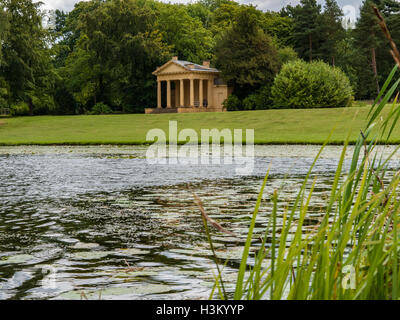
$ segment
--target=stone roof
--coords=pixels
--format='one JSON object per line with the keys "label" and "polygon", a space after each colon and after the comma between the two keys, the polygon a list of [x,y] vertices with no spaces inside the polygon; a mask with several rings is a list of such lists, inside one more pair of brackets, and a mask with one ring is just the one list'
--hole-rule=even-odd
{"label": "stone roof", "polygon": [[[215,68],[213,68],[197,64],[194,64],[196,63],[180,60],[171,60],[175,63],[183,67],[188,70],[194,71],[207,72],[218,72],[220,71]],[[194,67],[189,67],[190,65]]]}
{"label": "stone roof", "polygon": [[162,66],[157,68],[153,73],[155,75],[159,74],[163,70],[169,65],[173,63],[183,68],[188,71],[194,72],[215,73],[219,73],[220,71],[215,68],[209,67],[209,62],[208,65],[201,65],[191,62],[182,60],[178,60],[175,56],[174,58],[166,63]]}

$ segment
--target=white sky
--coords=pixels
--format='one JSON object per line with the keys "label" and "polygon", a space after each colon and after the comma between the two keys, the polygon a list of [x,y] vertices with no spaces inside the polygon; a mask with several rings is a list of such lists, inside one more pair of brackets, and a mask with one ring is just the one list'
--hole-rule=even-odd
{"label": "white sky", "polygon": [[[237,0],[241,3],[257,5],[258,8],[264,10],[278,10],[285,6],[289,4],[295,4],[299,3],[299,0]],[[66,11],[69,11],[73,9],[75,3],[79,2],[79,0],[41,0],[44,4],[43,9],[58,9]],[[342,8],[346,6],[350,6],[354,7],[357,12],[362,0],[337,0],[338,3]],[[192,0],[161,0],[165,2],[180,3],[186,3]],[[322,0],[318,0],[318,2],[323,3],[325,2]]]}

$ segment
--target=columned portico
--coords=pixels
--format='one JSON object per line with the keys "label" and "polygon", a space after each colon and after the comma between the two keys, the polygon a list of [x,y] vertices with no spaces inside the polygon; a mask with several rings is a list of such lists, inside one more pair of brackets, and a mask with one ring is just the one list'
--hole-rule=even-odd
{"label": "columned portico", "polygon": [[172,112],[194,112],[217,111],[224,111],[223,102],[228,96],[228,87],[219,80],[219,71],[210,67],[208,62],[204,62],[202,66],[185,61],[180,61],[175,57],[152,73],[157,76],[157,109],[146,108],[146,113],[155,113],[158,109],[157,113]]}

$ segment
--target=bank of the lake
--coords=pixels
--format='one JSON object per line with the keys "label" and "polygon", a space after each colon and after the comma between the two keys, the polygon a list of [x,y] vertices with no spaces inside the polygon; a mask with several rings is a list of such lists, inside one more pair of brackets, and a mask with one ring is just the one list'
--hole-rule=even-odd
{"label": "bank of the lake", "polygon": [[[168,133],[169,120],[178,120],[178,130],[190,127],[199,133],[201,129],[223,128],[234,129],[255,129],[255,144],[322,144],[334,127],[336,128],[329,143],[340,144],[346,138],[351,127],[351,141],[355,141],[361,129],[365,127],[365,120],[370,107],[362,107],[321,109],[266,110],[217,113],[176,114],[147,115],[141,114],[105,115],[51,116],[21,117],[2,119],[0,129],[0,145],[72,145],[127,144],[138,145],[146,143],[146,134],[150,129],[159,128]],[[397,127],[389,143],[400,144],[400,129]],[[386,112],[391,108],[387,107]]]}

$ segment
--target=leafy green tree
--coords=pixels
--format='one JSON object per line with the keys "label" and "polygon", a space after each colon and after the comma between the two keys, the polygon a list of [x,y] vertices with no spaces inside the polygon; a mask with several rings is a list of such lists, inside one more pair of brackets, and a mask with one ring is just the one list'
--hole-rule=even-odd
{"label": "leafy green tree", "polygon": [[[8,21],[8,16],[3,7],[1,5],[0,8],[0,69],[3,63],[2,48],[7,36],[9,24]],[[8,106],[9,92],[9,87],[7,81],[0,74],[0,108],[4,108]]]}
{"label": "leafy green tree", "polygon": [[214,12],[224,4],[234,3],[238,4],[235,1],[231,0],[199,0],[198,2],[206,7],[212,12]]}
{"label": "leafy green tree", "polygon": [[279,71],[280,65],[277,49],[271,38],[259,27],[257,18],[258,16],[254,7],[244,7],[238,15],[237,20],[233,26],[226,31],[221,39],[217,44],[215,50],[217,67],[222,71],[223,78],[234,87],[235,94],[241,99],[245,98],[247,95],[272,82],[276,73]]}
{"label": "leafy green tree", "polygon": [[336,48],[336,52],[335,65],[343,70],[348,77],[351,83],[351,85],[356,95],[356,99],[363,96],[358,94],[366,88],[359,87],[359,76],[357,73],[357,64],[361,57],[354,43],[355,41],[352,35],[352,30],[347,30],[349,31],[345,31],[345,37],[341,41],[337,43]]}
{"label": "leafy green tree", "polygon": [[325,61],[331,63],[334,67],[337,54],[337,47],[339,42],[344,39],[345,35],[345,31],[342,25],[343,13],[335,0],[326,0],[323,12],[321,18],[321,32],[323,37],[323,41],[321,45],[321,50],[323,57]]}
{"label": "leafy green tree", "polygon": [[226,2],[222,3],[217,7],[213,13],[212,20],[211,28],[213,35],[218,37],[225,31],[230,28],[236,19],[238,14],[241,10],[241,6],[237,2],[231,1]]}
{"label": "leafy green tree", "polygon": [[[78,43],[81,33],[79,27],[81,23],[81,15],[96,9],[101,5],[101,1],[96,1],[84,2],[84,1],[77,3],[72,11],[67,13],[59,10],[55,10],[55,27],[53,31],[54,42],[53,46],[54,54],[53,62],[57,70],[58,77],[55,84],[54,94],[54,98],[56,106],[55,113],[60,114],[72,114],[84,112],[84,106],[89,98],[84,98],[88,91],[78,89],[85,87],[90,87],[90,81],[84,85],[83,80],[92,77],[92,70],[87,69],[88,66],[81,57],[82,51],[79,51]],[[86,78],[82,69],[87,71]],[[72,62],[73,57],[78,60]]]}
{"label": "leafy green tree", "polygon": [[269,12],[264,13],[264,18],[262,22],[262,26],[261,26],[266,33],[275,38],[277,43],[281,46],[291,46],[293,42],[293,29],[294,25],[293,23],[293,19],[287,16],[282,16],[278,13],[274,12]]}
{"label": "leafy green tree", "polygon": [[187,4],[186,9],[187,7],[187,13],[193,18],[197,20],[200,20],[204,28],[208,29],[211,22],[212,14],[210,7],[206,4],[200,1],[199,2],[191,3]]}
{"label": "leafy green tree", "polygon": [[321,17],[321,7],[316,0],[301,0],[299,5],[293,8],[289,7],[288,10],[290,11],[293,18],[293,42],[295,50],[296,50],[301,58],[311,61],[316,57],[319,57],[319,49],[318,45],[321,35],[321,29],[320,25]]}
{"label": "leafy green tree", "polygon": [[3,44],[5,41],[9,28],[8,16],[6,12],[5,10],[4,12],[4,7],[0,5],[0,49],[0,66],[2,63],[2,50]]}
{"label": "leafy green tree", "polygon": [[364,57],[369,56],[370,65],[372,69],[372,77],[367,77],[375,82],[376,87],[375,91],[379,93],[380,89],[378,73],[376,52],[380,41],[382,41],[381,32],[372,8],[374,4],[371,0],[365,0],[363,4],[360,9],[360,19],[357,21],[356,26],[355,33],[354,33],[357,46],[361,49]]}
{"label": "leafy green tree", "polygon": [[55,14],[55,24],[54,28],[50,30],[53,34],[55,44],[54,45],[56,54],[55,56],[54,63],[56,67],[61,67],[65,65],[66,58],[70,52],[72,52],[76,43],[76,33],[72,30],[67,27],[67,21],[69,17],[69,14],[59,10],[56,10],[54,14]]}
{"label": "leafy green tree", "polygon": [[82,107],[89,109],[98,102],[102,102],[117,110],[128,112],[137,111],[143,111],[144,107],[154,105],[156,91],[154,78],[151,73],[163,62],[169,54],[168,47],[163,42],[162,34],[154,28],[156,24],[156,13],[150,7],[141,5],[139,1],[121,0],[112,0],[101,4],[91,11],[80,13],[79,18],[80,22],[78,26],[80,37],[73,52],[67,57],[66,70],[67,86]]}
{"label": "leafy green tree", "polygon": [[400,26],[399,16],[400,10],[400,5],[396,1],[388,0],[365,0],[360,9],[360,17],[357,22],[354,32],[355,44],[359,52],[360,57],[356,64],[358,72],[358,87],[363,90],[362,95],[365,98],[373,98],[380,89],[381,82],[384,80],[394,65],[392,58],[389,52],[389,48],[388,43],[381,30],[373,10],[373,6],[377,6],[384,16],[389,28],[395,32],[393,33],[395,41],[400,41],[400,35],[395,26]]}
{"label": "leafy green tree", "polygon": [[40,100],[44,99],[44,95],[48,96],[53,84],[53,75],[51,63],[51,52],[48,46],[48,33],[42,26],[42,17],[39,8],[42,3],[34,3],[30,0],[4,0],[4,6],[9,16],[9,27],[12,32],[9,32],[7,37],[6,42],[3,46],[3,55],[5,63],[1,65],[0,71],[10,88],[11,98],[15,101],[23,101],[28,103],[31,116],[34,112],[34,100]]}
{"label": "leafy green tree", "polygon": [[156,22],[156,29],[159,30],[162,36],[163,42],[170,46],[172,53],[181,59],[191,61],[196,63],[200,63],[204,60],[211,59],[212,55],[213,40],[211,32],[203,26],[203,21],[197,17],[192,17],[185,6],[181,5],[173,5],[160,3],[158,10],[158,16]]}

